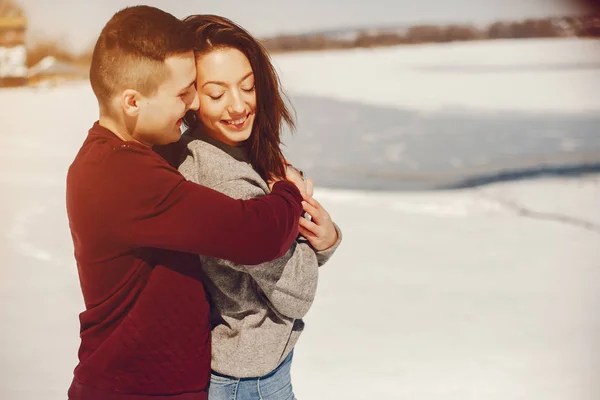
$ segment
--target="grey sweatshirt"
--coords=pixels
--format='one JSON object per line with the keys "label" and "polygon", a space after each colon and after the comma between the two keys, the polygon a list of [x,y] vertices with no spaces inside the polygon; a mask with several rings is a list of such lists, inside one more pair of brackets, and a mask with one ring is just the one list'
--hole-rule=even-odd
{"label": "grey sweatshirt", "polygon": [[[263,376],[275,369],[293,349],[304,327],[302,318],[310,308],[316,293],[319,267],[329,259],[341,242],[341,233],[337,224],[338,242],[326,251],[315,251],[306,241],[298,240],[282,258],[255,266],[238,265],[225,260],[200,256],[204,272],[207,276],[206,289],[210,297],[212,332],[212,369],[221,374],[241,378]],[[251,166],[242,147],[232,147],[195,132],[195,137],[184,135],[188,152],[178,170],[190,181],[212,188],[233,198],[248,199],[262,196],[269,193],[268,185]]]}

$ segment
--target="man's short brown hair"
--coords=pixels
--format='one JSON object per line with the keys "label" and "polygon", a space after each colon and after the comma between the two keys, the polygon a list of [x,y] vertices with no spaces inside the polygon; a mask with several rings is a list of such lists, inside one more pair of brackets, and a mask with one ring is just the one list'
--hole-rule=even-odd
{"label": "man's short brown hair", "polygon": [[98,39],[94,49],[90,71],[90,83],[101,107],[107,104],[109,99],[121,90],[134,89],[145,95],[151,95],[167,77],[168,71],[163,63],[168,57],[192,51],[194,47],[194,36],[182,21],[170,14],[157,8],[146,6],[135,6],[126,8],[118,12],[107,22]]}

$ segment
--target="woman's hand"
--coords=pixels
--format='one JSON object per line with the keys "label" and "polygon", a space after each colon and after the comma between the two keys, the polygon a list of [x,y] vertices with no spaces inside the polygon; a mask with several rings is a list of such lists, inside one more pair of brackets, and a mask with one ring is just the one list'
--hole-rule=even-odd
{"label": "woman's hand", "polygon": [[301,217],[299,221],[299,233],[306,238],[315,250],[320,251],[326,250],[333,246],[338,241],[338,235],[332,220],[329,214],[318,201],[311,197],[305,196],[302,204],[305,212],[311,216],[312,220]]}

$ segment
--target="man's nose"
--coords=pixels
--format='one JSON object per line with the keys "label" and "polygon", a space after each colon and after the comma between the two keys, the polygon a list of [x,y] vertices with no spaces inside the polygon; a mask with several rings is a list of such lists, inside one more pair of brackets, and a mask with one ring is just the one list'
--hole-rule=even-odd
{"label": "man's nose", "polygon": [[193,90],[191,103],[190,104],[188,107],[190,110],[194,110],[195,111],[199,109],[199,98],[197,90],[194,88]]}

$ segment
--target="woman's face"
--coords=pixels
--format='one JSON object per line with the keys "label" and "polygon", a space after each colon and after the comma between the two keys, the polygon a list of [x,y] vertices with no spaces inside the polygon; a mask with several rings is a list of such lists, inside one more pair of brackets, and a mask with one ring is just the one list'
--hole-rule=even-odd
{"label": "woman's face", "polygon": [[197,78],[197,87],[200,103],[197,115],[202,124],[207,135],[228,145],[239,146],[250,137],[254,121],[256,109],[256,98],[253,72],[247,57],[241,52],[234,48],[223,48],[214,50],[197,58],[196,62]]}

